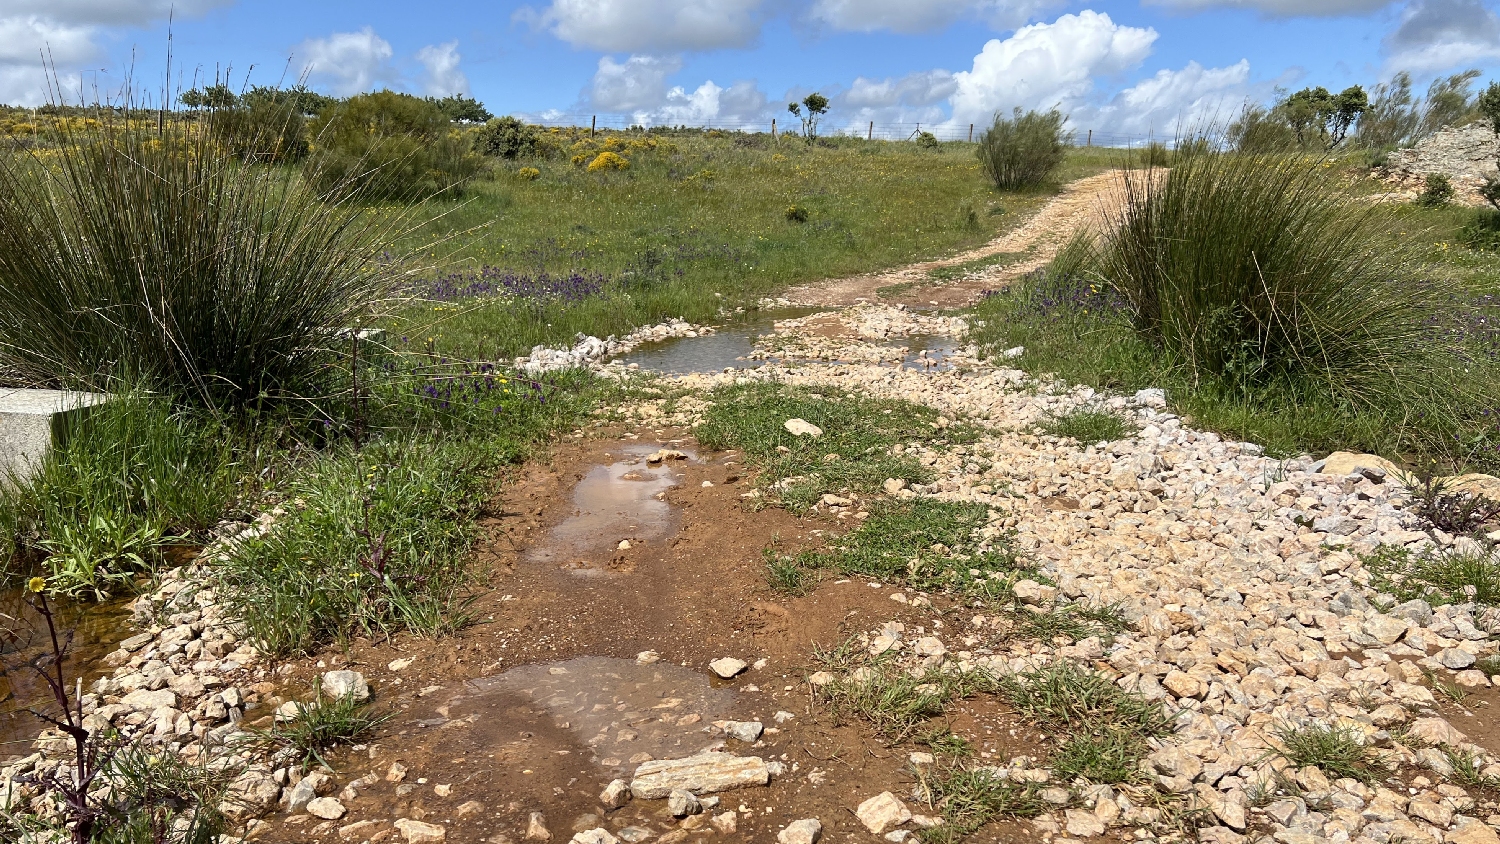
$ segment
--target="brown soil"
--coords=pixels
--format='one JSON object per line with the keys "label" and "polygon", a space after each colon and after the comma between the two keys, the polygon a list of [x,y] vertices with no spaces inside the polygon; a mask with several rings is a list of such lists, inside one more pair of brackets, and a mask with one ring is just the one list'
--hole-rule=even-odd
{"label": "brown soil", "polygon": [[[785,763],[788,770],[768,787],[726,792],[716,813],[737,809],[739,841],[769,841],[789,821],[815,816],[825,824],[825,841],[868,836],[851,812],[858,802],[886,790],[909,796],[908,743],[892,747],[863,722],[839,723],[812,699],[805,678],[817,647],[826,648],[893,619],[912,627],[945,623],[940,609],[914,609],[891,600],[892,587],[873,588],[865,579],[825,580],[807,596],[787,598],[767,588],[762,549],[774,543],[789,551],[819,542],[813,530],[840,530],[837,520],[798,519],[780,509],[749,510],[739,496],[749,488],[736,453],[703,453],[688,433],[670,430],[565,442],[546,463],[530,464],[510,483],[485,524],[477,558],[491,565],[489,583],[472,609],[480,621],[452,639],[363,643],[283,668],[285,690],[305,694],[317,672],[335,666],[361,670],[396,716],[362,747],[334,755],[338,786],[370,772],[378,778],[335,824],[274,814],[263,841],[337,840],[338,826],[408,817],[446,824],[451,843],[481,842],[501,834],[520,842],[530,812],[543,811],[555,840],[568,840],[575,826],[646,827],[657,836],[681,826],[665,815],[664,801],[635,801],[610,814],[596,797],[616,777],[627,779],[643,754],[672,759],[714,746]],[[1003,762],[1020,753],[1044,754],[1042,738],[992,699],[966,702],[951,710],[951,726],[985,756]],[[706,728],[715,719],[758,720],[775,730],[751,748]],[[725,655],[763,664],[728,682],[711,677],[706,663]],[[994,828],[1001,841],[1035,839],[1028,823]],[[649,464],[643,457],[662,447],[700,456]],[[675,480],[654,510],[630,485],[653,489]],[[394,761],[410,768],[400,784],[383,778]],[[637,653],[658,651],[660,663],[639,667]],[[398,672],[387,667],[396,659],[413,660]],[[778,711],[796,716],[778,724]]]}
{"label": "brown soil", "polygon": [[[864,301],[876,301],[922,308],[954,308],[970,306],[987,291],[997,289],[1048,263],[1079,230],[1097,225],[1125,202],[1121,171],[1113,170],[1069,183],[1060,194],[1029,219],[981,247],[940,260],[919,263],[884,272],[794,287],[784,295],[796,304],[827,307],[845,306]],[[992,268],[971,278],[946,282],[928,275],[933,270],[963,264],[1002,253],[1027,253],[1025,258],[1008,266]],[[882,294],[880,288],[895,288]]]}

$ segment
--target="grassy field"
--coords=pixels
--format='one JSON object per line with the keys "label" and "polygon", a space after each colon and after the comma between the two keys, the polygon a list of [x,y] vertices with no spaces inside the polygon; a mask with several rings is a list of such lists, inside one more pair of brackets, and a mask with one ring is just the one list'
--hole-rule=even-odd
{"label": "grassy field", "polygon": [[[605,337],[671,317],[713,321],[721,308],[745,305],[791,284],[876,270],[979,245],[1026,218],[1056,190],[999,193],[982,176],[971,143],[947,143],[934,151],[903,143],[838,138],[812,146],[795,139],[775,144],[765,135],[710,137],[699,132],[680,135],[654,136],[656,148],[620,149],[628,169],[592,172],[565,159],[504,163],[493,179],[475,184],[463,201],[428,203],[416,216],[434,219],[403,242],[406,252],[434,243],[424,254],[436,268],[413,291],[428,300],[399,309],[387,323],[398,335],[432,341],[443,354],[504,357],[524,352],[534,344],[568,342],[578,331]],[[1110,150],[1074,149],[1062,170],[1058,184],[1104,169],[1119,156]],[[805,212],[806,220],[793,220],[792,207]],[[496,289],[523,291],[516,295],[496,295]]]}

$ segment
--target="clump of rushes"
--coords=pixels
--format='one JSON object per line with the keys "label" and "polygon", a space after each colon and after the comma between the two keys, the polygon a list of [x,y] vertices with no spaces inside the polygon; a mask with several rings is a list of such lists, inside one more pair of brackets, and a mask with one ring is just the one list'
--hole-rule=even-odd
{"label": "clump of rushes", "polygon": [[161,113],[129,102],[95,109],[85,118],[41,123],[39,142],[0,158],[0,365],[10,377],[35,384],[110,389],[131,378],[198,403],[243,405],[274,397],[316,395],[336,331],[360,324],[386,295],[396,266],[384,253],[408,224],[407,213],[370,213],[357,203],[329,202],[292,168],[255,165],[227,153],[237,141],[224,121],[157,120]]}
{"label": "clump of rushes", "polygon": [[[808,509],[826,492],[865,493],[878,491],[886,478],[901,478],[915,483],[930,480],[931,473],[912,456],[894,451],[893,445],[915,442],[971,442],[976,433],[963,425],[940,429],[936,411],[908,402],[844,396],[839,390],[816,387],[796,387],[774,383],[755,383],[730,386],[714,392],[696,437],[709,449],[739,448],[760,470],[759,483],[773,491],[784,506],[799,513]],[[784,424],[795,417],[817,426],[822,432],[818,437],[792,434]]]}
{"label": "clump of rushes", "polygon": [[1401,252],[1388,236],[1391,210],[1361,200],[1335,181],[1320,161],[1304,157],[1206,153],[1181,157],[1167,174],[1156,170],[1123,172],[1125,203],[1083,264],[1084,273],[1117,289],[1128,302],[1135,328],[1196,376],[1250,386],[1288,379],[1335,394],[1354,404],[1384,406],[1417,389],[1430,393],[1455,389],[1449,345],[1430,329],[1445,291],[1441,284],[1416,284]]}
{"label": "clump of rushes", "polygon": [[381,440],[357,452],[329,454],[286,485],[286,512],[263,536],[234,544],[221,565],[228,602],[236,617],[244,619],[250,637],[273,656],[291,656],[356,635],[379,637],[405,630],[433,636],[464,626],[468,620],[465,586],[470,578],[462,559],[471,542],[472,520],[488,491],[486,476],[470,448],[418,439]]}
{"label": "clump of rushes", "polygon": [[1274,732],[1281,746],[1280,754],[1299,767],[1309,765],[1316,766],[1335,779],[1348,777],[1367,783],[1375,782],[1388,770],[1380,760],[1376,748],[1363,742],[1361,736],[1353,728],[1312,723],[1305,725],[1283,725]]}

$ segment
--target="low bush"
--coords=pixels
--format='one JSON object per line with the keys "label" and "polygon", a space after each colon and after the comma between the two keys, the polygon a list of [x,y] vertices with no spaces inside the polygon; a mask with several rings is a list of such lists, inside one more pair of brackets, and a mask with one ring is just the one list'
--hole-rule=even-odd
{"label": "low bush", "polygon": [[1455,196],[1455,191],[1448,176],[1436,173],[1426,175],[1423,189],[1417,197],[1417,203],[1425,207],[1440,207],[1452,202]]}
{"label": "low bush", "polygon": [[249,166],[225,153],[226,135],[213,120],[173,122],[162,136],[156,129],[156,113],[127,105],[95,111],[93,120],[52,121],[46,129],[51,149],[0,156],[0,366],[12,382],[111,390],[133,379],[186,401],[239,404],[318,394],[331,332],[360,322],[387,292],[394,264],[382,259],[396,231],[408,223],[404,214],[369,215],[349,203],[326,203],[289,168]]}
{"label": "low bush", "polygon": [[333,195],[351,193],[366,199],[416,201],[439,196],[461,196],[466,182],[482,171],[483,158],[471,152],[467,138],[452,127],[448,118],[436,104],[410,95],[381,91],[350,98],[320,114],[311,131],[317,151],[304,168],[304,177],[322,193]]}
{"label": "low bush", "polygon": [[1048,112],[1022,111],[1017,107],[1012,118],[1006,118],[997,113],[993,123],[981,136],[976,152],[982,168],[998,189],[1005,190],[1038,186],[1049,180],[1063,162],[1070,136],[1063,128],[1066,118],[1055,109]]}
{"label": "low bush", "polygon": [[535,157],[539,152],[539,134],[536,128],[526,124],[514,117],[508,116],[488,121],[478,133],[475,142],[475,150],[481,154],[511,160]]}

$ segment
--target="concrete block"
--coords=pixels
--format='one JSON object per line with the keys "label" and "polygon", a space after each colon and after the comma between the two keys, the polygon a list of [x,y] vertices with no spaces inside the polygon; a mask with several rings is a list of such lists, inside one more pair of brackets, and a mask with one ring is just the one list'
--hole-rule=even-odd
{"label": "concrete block", "polygon": [[69,426],[81,421],[94,407],[108,400],[108,395],[98,393],[32,389],[0,389],[0,467],[1,479],[12,477],[22,481],[30,478],[52,447],[63,440]]}

